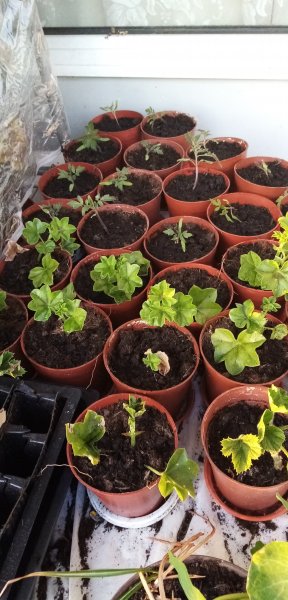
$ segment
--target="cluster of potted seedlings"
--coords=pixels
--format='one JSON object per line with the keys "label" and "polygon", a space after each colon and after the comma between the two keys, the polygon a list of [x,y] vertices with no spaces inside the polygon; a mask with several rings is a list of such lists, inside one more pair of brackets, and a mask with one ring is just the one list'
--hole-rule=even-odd
{"label": "cluster of potted seedlings", "polygon": [[[132,518],[151,513],[175,490],[181,500],[195,494],[193,483],[199,468],[178,445],[177,422],[189,404],[192,383],[201,363],[209,400],[200,430],[205,454],[205,480],[212,496],[227,512],[246,520],[268,520],[287,511],[288,421],[288,395],[281,386],[288,369],[288,338],[286,302],[288,291],[288,162],[270,157],[246,157],[248,143],[238,138],[210,138],[205,131],[195,132],[195,118],[177,112],[155,112],[150,106],[145,117],[133,111],[120,111],[115,102],[87,125],[83,136],[62,148],[66,163],[49,169],[38,181],[43,200],[23,211],[24,228],[20,242],[8,245],[6,259],[0,263],[0,374],[21,375],[20,359],[42,377],[55,382],[100,389],[104,396],[83,412],[74,424],[67,424],[67,458],[74,475],[113,512]],[[168,569],[161,563],[159,573],[152,569],[137,570],[141,580],[114,598],[166,598],[165,594],[200,600],[275,600],[272,583],[280,590],[276,600],[287,599],[288,587],[282,580],[284,571],[270,566],[287,560],[287,542],[274,542],[260,549],[253,555],[247,581],[240,573],[238,583],[216,594],[218,587],[205,587],[209,577],[192,581],[180,556],[170,553]],[[168,208],[169,218],[160,214],[161,205]],[[178,575],[172,582],[168,575],[173,567]]]}

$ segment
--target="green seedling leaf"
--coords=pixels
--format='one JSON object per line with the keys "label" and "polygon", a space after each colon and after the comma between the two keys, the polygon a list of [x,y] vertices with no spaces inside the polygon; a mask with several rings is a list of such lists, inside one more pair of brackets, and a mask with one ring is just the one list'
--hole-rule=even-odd
{"label": "green seedling leaf", "polygon": [[246,254],[243,254],[240,258],[240,268],[238,272],[238,276],[241,281],[247,282],[253,287],[261,287],[261,276],[259,272],[259,268],[262,261],[260,257],[257,253],[251,251]]}
{"label": "green seedling leaf", "polygon": [[90,149],[94,151],[101,147],[100,143],[109,141],[109,138],[102,137],[99,131],[94,126],[93,122],[89,122],[85,128],[85,133],[79,140],[80,144],[77,148],[77,153],[85,149]]}
{"label": "green seedling leaf", "polygon": [[225,362],[225,366],[229,374],[233,376],[237,375],[243,371],[245,367],[252,367],[259,366],[260,362],[256,349],[262,345],[265,341],[265,337],[257,331],[249,333],[245,330],[240,332],[237,338],[235,338],[232,332],[227,329],[221,328],[217,328],[211,336],[211,340],[214,347],[214,358],[216,363]]}
{"label": "green seedling leaf", "polygon": [[167,235],[167,236],[172,238],[170,239],[176,243],[176,244],[180,244],[183,252],[183,254],[186,250],[186,240],[192,237],[194,235],[193,234],[183,229],[183,220],[184,219],[180,218],[177,224],[168,228],[164,230],[163,229],[163,234]]}
{"label": "green seedling leaf", "polygon": [[149,292],[147,300],[143,304],[140,313],[141,319],[150,325],[163,326],[167,321],[173,322],[175,315],[174,305],[178,302],[175,298],[175,291],[164,279],[160,282],[152,286]]}
{"label": "green seedling leaf", "polygon": [[220,216],[225,218],[227,222],[232,222],[236,220],[240,222],[240,220],[234,213],[234,207],[232,207],[227,199],[222,198],[218,198],[211,200],[211,203],[214,208],[214,212],[218,212]]}
{"label": "green seedling leaf", "polygon": [[190,325],[193,321],[196,314],[196,308],[190,295],[186,295],[181,292],[177,292],[174,297],[176,301],[176,303],[173,308],[174,308],[174,317],[173,319],[178,325],[183,326]]}
{"label": "green seedling leaf", "polygon": [[163,150],[161,146],[161,143],[154,144],[148,141],[145,141],[145,140],[140,142],[142,146],[145,150],[145,161],[149,161],[154,154],[159,155],[163,155]]}
{"label": "green seedling leaf", "polygon": [[46,283],[49,286],[53,284],[54,280],[54,274],[57,269],[59,265],[58,261],[52,258],[50,254],[47,254],[43,256],[41,263],[43,266],[35,267],[30,271],[28,278],[33,281],[32,282],[35,288],[39,288]]}
{"label": "green seedling leaf", "polygon": [[252,434],[241,434],[238,438],[234,439],[229,437],[221,441],[221,453],[227,458],[231,456],[233,466],[237,474],[247,471],[252,466],[252,461],[258,459],[262,453],[262,448],[257,436]]}
{"label": "green seedling leaf", "polygon": [[272,290],[275,297],[280,297],[288,293],[288,261],[280,264],[275,260],[266,259],[261,262],[258,268],[258,272],[260,277],[260,285],[261,289],[266,290]]}
{"label": "green seedling leaf", "polygon": [[66,241],[70,240],[71,235],[76,232],[76,227],[69,223],[69,218],[67,217],[60,218],[54,217],[49,225],[49,230],[51,237],[55,242],[62,241],[66,240]]}
{"label": "green seedling leaf", "polygon": [[34,218],[32,221],[28,221],[25,226],[23,230],[22,234],[26,241],[30,245],[36,245],[39,241],[41,239],[41,235],[47,230],[49,226],[48,223],[42,221],[38,218]]}
{"label": "green seedling leaf", "polygon": [[182,502],[189,496],[195,497],[195,490],[193,485],[193,481],[198,474],[199,469],[197,464],[193,460],[188,458],[186,450],[182,448],[178,448],[174,452],[168,462],[164,472],[160,473],[151,467],[148,467],[151,471],[160,476],[158,487],[161,494],[164,498],[168,497],[174,489]]}
{"label": "green seedling leaf", "polygon": [[97,445],[98,441],[101,440],[105,433],[105,422],[104,417],[89,409],[86,413],[83,421],[73,424],[66,424],[66,436],[68,443],[72,445],[73,456],[87,457],[93,465],[97,465],[100,460],[100,451]]}
{"label": "green seedling leaf", "polygon": [[260,443],[263,450],[272,453],[278,453],[280,450],[285,440],[285,435],[283,431],[277,426],[273,425],[273,420],[274,414],[270,409],[266,409],[263,413],[257,426],[258,434],[258,438]]}
{"label": "green seedling leaf", "polygon": [[52,291],[48,285],[43,285],[40,289],[36,289],[31,292],[31,300],[28,304],[28,308],[35,313],[34,318],[37,321],[47,321],[50,317],[55,308],[59,302],[59,296]]}
{"label": "green seedling leaf", "polygon": [[123,433],[124,436],[130,437],[131,447],[135,447],[136,441],[136,437],[140,435],[142,432],[136,430],[136,420],[146,412],[145,401],[132,395],[129,395],[128,403],[123,403],[123,407],[129,415],[128,420],[129,433]]}
{"label": "green seedling leaf", "polygon": [[273,296],[269,296],[271,297],[264,297],[262,303],[261,307],[262,311],[266,314],[269,313],[277,312],[281,307],[282,306],[278,303],[277,302],[275,297]]}
{"label": "green seedling leaf", "polygon": [[276,497],[282,504],[287,511],[288,511],[288,501],[279,494],[277,492]]}
{"label": "green seedling leaf", "polygon": [[217,289],[213,288],[207,288],[203,289],[197,286],[198,285],[193,285],[189,291],[189,295],[190,295],[196,308],[195,321],[202,325],[209,319],[221,312],[222,308],[216,301],[217,297]]}
{"label": "green seedling leaf", "polygon": [[288,330],[287,325],[283,324],[279,324],[274,327],[273,328],[271,334],[271,339],[281,340],[285,338],[288,334]]}
{"label": "green seedling leaf", "polygon": [[34,319],[38,321],[47,321],[53,313],[62,323],[64,332],[69,334],[75,331],[79,331],[83,329],[87,314],[86,310],[80,307],[80,300],[75,297],[75,291],[72,283],[62,290],[52,292],[48,285],[44,285],[39,289],[34,289],[31,293],[32,300],[28,303],[28,308],[34,312],[35,312]]}
{"label": "green seedling leaf", "polygon": [[37,251],[40,255],[44,255],[49,254],[51,255],[54,251],[56,247],[56,246],[55,242],[51,239],[48,238],[46,241],[40,241],[35,247]]}
{"label": "green seedling leaf", "polygon": [[145,353],[146,356],[142,358],[143,365],[144,364],[154,372],[158,372],[159,371],[159,367],[161,363],[161,359],[159,357],[157,353],[153,353],[149,348]]}
{"label": "green seedling leaf", "polygon": [[85,167],[81,166],[76,166],[72,164],[68,163],[67,165],[67,169],[58,169],[58,176],[57,178],[61,180],[66,180],[69,184],[69,192],[72,192],[75,186],[75,183],[80,174],[84,171],[85,171]]}
{"label": "green seedling leaf", "polygon": [[178,558],[169,551],[168,553],[170,565],[174,568],[178,575],[179,583],[187,599],[188,600],[206,600],[202,593],[194,586],[191,580],[186,566],[183,561]]}
{"label": "green seedling leaf", "polygon": [[270,410],[275,413],[281,413],[288,414],[288,394],[285,389],[277,387],[273,384],[268,390],[268,398],[269,402]]}
{"label": "green seedling leaf", "polygon": [[63,326],[64,332],[68,334],[78,331],[80,331],[83,329],[87,314],[86,310],[76,305],[74,308],[67,310],[64,321]]}
{"label": "green seedling leaf", "polygon": [[244,300],[243,304],[236,303],[236,308],[231,309],[229,312],[229,317],[231,321],[235,323],[236,327],[240,329],[246,328],[249,333],[256,331],[263,332],[265,325],[267,321],[263,313],[254,311],[254,306],[253,301],[249,299],[245,301]]}
{"label": "green seedling leaf", "polygon": [[112,179],[112,177],[109,179],[100,183],[101,186],[111,186],[111,185],[115,186],[118,190],[122,192],[123,191],[125,187],[131,187],[133,184],[128,178],[130,174],[129,169],[126,167],[121,168],[123,169],[116,168],[116,174]]}
{"label": "green seedling leaf", "polygon": [[139,276],[141,271],[145,276],[148,272],[150,264],[143,256],[140,252],[126,253],[116,257],[114,255],[106,256],[102,256],[100,260],[94,267],[90,274],[93,284],[93,290],[104,293],[111,298],[117,303],[125,302],[131,299],[137,288],[143,287],[143,279]]}
{"label": "green seedling leaf", "polygon": [[1,312],[7,308],[7,306],[6,299],[7,295],[5,291],[0,290],[0,312]]}
{"label": "green seedling leaf", "polygon": [[20,360],[15,359],[13,352],[4,351],[0,356],[0,376],[8,375],[14,378],[23,376],[26,372],[24,368],[22,368]]}
{"label": "green seedling leaf", "polygon": [[288,594],[288,576],[287,572],[288,556],[288,546],[287,542],[271,542],[252,555],[251,564],[248,572],[247,583],[247,591],[250,600],[287,600]]}

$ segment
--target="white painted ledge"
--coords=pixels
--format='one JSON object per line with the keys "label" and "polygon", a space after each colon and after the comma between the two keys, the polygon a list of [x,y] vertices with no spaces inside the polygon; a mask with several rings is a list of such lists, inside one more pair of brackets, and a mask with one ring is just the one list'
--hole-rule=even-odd
{"label": "white painted ledge", "polygon": [[48,44],[55,75],[63,77],[113,77],[208,79],[219,79],[288,80],[288,34],[209,34],[159,35],[151,34],[135,35],[105,35],[59,35],[47,36]]}

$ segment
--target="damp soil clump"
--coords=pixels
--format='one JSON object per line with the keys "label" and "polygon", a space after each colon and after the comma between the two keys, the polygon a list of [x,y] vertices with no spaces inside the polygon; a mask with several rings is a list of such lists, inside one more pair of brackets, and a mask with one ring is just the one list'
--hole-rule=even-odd
{"label": "damp soil clump", "polygon": [[94,128],[100,131],[111,132],[124,131],[133,128],[141,123],[141,117],[117,117],[117,120],[107,115],[104,115],[101,120],[94,124]]}
{"label": "damp soil clump", "polygon": [[[150,153],[148,160],[145,159],[146,153],[145,147],[140,145],[139,147],[128,152],[127,153],[127,161],[129,165],[135,168],[143,169],[151,171],[157,171],[162,169],[166,169],[173,166],[177,164],[177,160],[181,158],[181,155],[174,148],[169,146],[164,143],[161,143],[162,154],[157,154],[153,152]],[[151,146],[154,146],[153,142],[151,142]]]}
{"label": "damp soil clump", "polygon": [[[193,223],[184,223],[181,230],[191,234],[191,237],[185,239],[185,251],[182,250],[181,243],[173,241],[171,236],[166,235],[163,229],[159,230],[146,242],[148,251],[157,258],[164,261],[172,263],[178,263],[192,261],[196,261],[210,252],[216,244],[216,239],[214,234],[210,230]],[[170,223],[165,229],[171,228]],[[172,225],[172,227],[176,233],[176,228]]]}
{"label": "damp soil clump", "polygon": [[119,190],[114,184],[108,186],[102,185],[100,195],[108,194],[116,198],[115,203],[126,204],[134,206],[138,206],[150,201],[161,192],[161,183],[154,180],[150,174],[131,174],[133,173],[127,175],[127,181],[133,185],[129,186],[124,186],[123,190]]}
{"label": "damp soil clump", "polygon": [[[4,269],[0,275],[0,287],[9,293],[20,295],[29,295],[34,288],[32,281],[28,277],[31,270],[35,267],[41,266],[41,257],[35,248],[16,255],[13,261],[5,263]],[[52,254],[52,258],[58,261],[59,265],[53,276],[53,285],[55,285],[63,279],[69,270],[69,262],[67,253],[59,249],[56,249]]]}
{"label": "damp soil clump", "polygon": [[93,164],[99,164],[108,160],[116,156],[120,150],[119,143],[113,139],[109,139],[108,141],[102,142],[98,142],[98,146],[96,150],[89,148],[85,148],[79,151],[78,152],[78,148],[83,144],[80,140],[74,142],[62,149],[63,154],[66,162],[85,162]]}
{"label": "damp soil clump", "polygon": [[[245,205],[234,203],[229,203],[232,210],[232,220],[228,221],[225,216],[221,216],[219,212],[214,212],[210,215],[210,219],[216,227],[226,232],[242,236],[256,236],[270,231],[276,226],[276,222],[267,208],[261,206]],[[230,216],[230,209],[227,215]]]}
{"label": "damp soil clump", "polygon": [[244,179],[258,185],[270,187],[284,187],[288,186],[288,168],[281,165],[279,161],[270,161],[266,163],[269,170],[267,174],[266,174],[265,170],[261,168],[261,162],[257,164],[253,164],[241,169],[237,169],[238,175]]}
{"label": "damp soil clump", "polygon": [[192,130],[196,126],[196,122],[194,118],[189,116],[184,113],[180,113],[173,115],[165,114],[156,119],[153,123],[148,121],[145,124],[143,128],[147,133],[156,137],[162,137],[167,138],[172,137],[176,137],[179,135],[183,135]]}
{"label": "damp soil clump", "polygon": [[203,173],[201,171],[198,176],[198,181],[194,190],[195,175],[186,175],[180,174],[172,179],[165,188],[165,192],[170,196],[178,200],[190,202],[193,202],[212,199],[222,194],[226,191],[227,185],[223,176],[210,172]]}
{"label": "damp soil clump", "polygon": [[21,333],[23,329],[26,322],[26,317],[24,308],[14,297],[8,298],[6,296],[6,303],[7,307],[0,311],[0,352],[2,352],[17,340]]}
{"label": "damp soil clump", "polygon": [[105,249],[121,248],[127,246],[142,237],[146,229],[146,221],[140,214],[127,212],[123,210],[116,211],[107,209],[107,212],[101,212],[101,219],[106,227],[106,231],[95,214],[93,214],[86,220],[81,229],[81,238],[86,243],[96,248]]}
{"label": "damp soil clump", "polygon": [[[56,176],[47,183],[43,191],[46,195],[52,198],[67,198],[69,199],[84,195],[90,192],[96,188],[100,182],[100,180],[97,176],[87,172],[88,171],[82,171],[77,177],[74,183],[73,189],[70,192],[69,187],[72,183],[66,179],[60,179]],[[81,160],[78,156],[78,161]]]}

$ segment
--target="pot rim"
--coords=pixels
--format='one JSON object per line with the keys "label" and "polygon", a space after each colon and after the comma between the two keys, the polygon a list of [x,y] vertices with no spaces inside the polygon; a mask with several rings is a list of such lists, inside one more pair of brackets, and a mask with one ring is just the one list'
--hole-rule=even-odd
{"label": "pot rim", "polygon": [[250,157],[247,157],[240,160],[234,165],[234,176],[236,176],[242,181],[246,183],[247,182],[250,184],[259,188],[266,188],[271,191],[275,191],[284,189],[288,187],[287,185],[281,186],[264,186],[263,184],[259,184],[249,181],[251,180],[246,179],[239,174],[238,170],[250,166],[250,164],[255,164],[258,162],[277,162],[287,169],[288,169],[288,161],[280,158],[268,156],[254,156]]}

